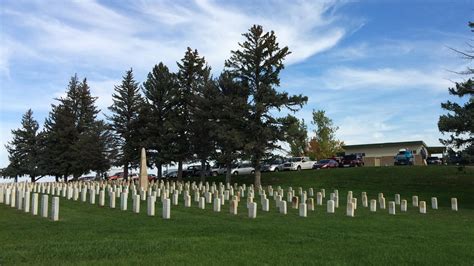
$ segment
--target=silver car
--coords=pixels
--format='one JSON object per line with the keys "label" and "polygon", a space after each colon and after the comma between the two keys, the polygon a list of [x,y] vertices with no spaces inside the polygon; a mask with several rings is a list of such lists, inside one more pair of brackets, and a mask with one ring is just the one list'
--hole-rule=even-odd
{"label": "silver car", "polygon": [[237,165],[233,168],[232,167],[231,174],[234,175],[239,175],[254,174],[255,172],[254,166],[253,168],[250,163],[242,163]]}
{"label": "silver car", "polygon": [[273,160],[275,161],[270,161],[263,164],[262,167],[262,172],[275,172],[282,171],[283,169],[283,163],[285,163],[281,160]]}

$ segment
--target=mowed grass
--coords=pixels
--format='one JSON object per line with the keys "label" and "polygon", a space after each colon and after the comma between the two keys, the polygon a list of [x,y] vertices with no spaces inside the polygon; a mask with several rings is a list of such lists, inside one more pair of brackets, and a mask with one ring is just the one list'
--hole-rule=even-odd
{"label": "mowed grass", "polygon": [[[250,264],[271,265],[334,264],[372,264],[474,265],[474,172],[472,168],[461,172],[453,167],[400,167],[372,168],[360,168],[263,174],[262,182],[267,185],[308,189],[312,187],[317,191],[325,187],[327,198],[333,189],[338,189],[341,203],[335,214],[326,214],[326,205],[318,206],[314,212],[309,211],[307,219],[299,217],[297,210],[289,208],[287,216],[278,213],[272,199],[270,212],[261,212],[259,196],[255,200],[259,205],[257,219],[247,219],[246,203],[241,202],[238,216],[229,214],[228,205],[223,206],[221,213],[212,212],[212,204],[207,204],[205,210],[199,210],[195,201],[192,208],[184,208],[182,198],[179,206],[172,206],[170,220],[161,219],[161,203],[157,201],[155,217],[147,217],[146,212],[146,202],[141,202],[141,214],[120,211],[117,199],[117,210],[60,198],[60,222],[54,222],[27,214],[0,203],[0,265],[38,264],[145,264],[246,265]],[[400,193],[402,199],[408,199],[409,211],[402,214],[397,206],[397,215],[389,215],[387,210],[378,210],[374,214],[361,206],[360,195],[361,191],[367,191],[369,199],[376,198],[379,192],[383,192],[387,201],[393,200],[395,193]],[[347,190],[352,190],[359,204],[354,218],[344,216]],[[411,195],[417,195],[428,203],[427,214],[422,215],[411,204]],[[450,197],[458,197],[459,212],[450,211]],[[432,210],[430,200],[432,196],[438,197],[440,210]],[[251,183],[252,178],[243,176],[234,178],[239,183]],[[223,181],[223,177],[216,177],[210,181]]]}

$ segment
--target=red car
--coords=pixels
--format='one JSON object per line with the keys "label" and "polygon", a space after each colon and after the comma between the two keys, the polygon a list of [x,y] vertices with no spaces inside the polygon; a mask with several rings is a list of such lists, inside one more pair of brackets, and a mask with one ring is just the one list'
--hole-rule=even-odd
{"label": "red car", "polygon": [[119,180],[123,179],[124,175],[124,173],[122,172],[118,172],[108,177],[108,180]]}
{"label": "red car", "polygon": [[323,159],[313,165],[313,169],[323,169],[336,168],[340,165],[339,164],[336,160],[330,159]]}

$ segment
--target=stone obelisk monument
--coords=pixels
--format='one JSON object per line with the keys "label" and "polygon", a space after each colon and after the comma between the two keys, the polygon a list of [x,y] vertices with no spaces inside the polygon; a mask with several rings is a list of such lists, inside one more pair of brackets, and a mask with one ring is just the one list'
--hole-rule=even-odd
{"label": "stone obelisk monument", "polygon": [[139,185],[142,189],[146,191],[148,187],[148,176],[147,172],[146,153],[145,148],[142,148],[141,151],[140,166],[139,181]]}

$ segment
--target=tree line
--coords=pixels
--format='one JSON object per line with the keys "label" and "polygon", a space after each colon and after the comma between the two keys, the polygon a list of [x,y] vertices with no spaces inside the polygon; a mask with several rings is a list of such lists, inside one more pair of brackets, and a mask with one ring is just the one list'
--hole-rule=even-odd
{"label": "tree line", "polygon": [[[199,160],[203,169],[210,158],[226,164],[228,169],[237,158],[248,158],[255,168],[255,185],[261,185],[261,162],[274,149],[279,147],[278,143],[296,137],[292,129],[300,121],[292,115],[281,117],[274,115],[284,109],[296,113],[307,101],[307,97],[300,95],[292,95],[277,90],[280,84],[280,73],[284,68],[284,60],[290,53],[288,47],[280,47],[274,32],[266,32],[260,25],[255,25],[243,34],[244,40],[225,62],[224,68],[218,77],[213,77],[205,58],[189,47],[177,65],[177,71],[173,72],[163,63],[156,64],[141,85],[135,80],[132,69],[126,71],[120,84],[116,85],[112,96],[113,101],[105,121],[98,118],[100,112],[95,103],[97,98],[92,96],[87,80],[74,75],[69,82],[65,96],[56,99],[41,131],[30,109],[23,115],[21,128],[13,131],[13,139],[6,147],[9,154],[9,166],[3,170],[2,176],[16,177],[26,175],[30,176],[32,182],[43,176],[49,175],[67,181],[70,176],[76,178],[91,171],[104,174],[111,166],[122,166],[126,176],[129,168],[136,168],[139,164],[140,147],[146,147],[149,166],[157,167],[157,176],[162,177],[162,165],[174,162],[178,163],[178,179],[182,179],[183,163],[190,160]],[[230,169],[227,170],[227,181],[230,181]]]}

